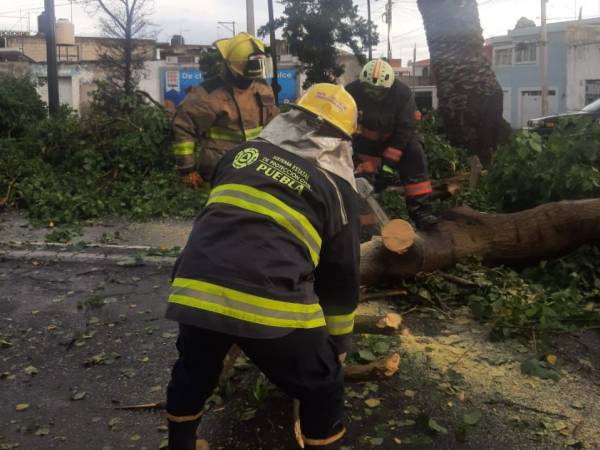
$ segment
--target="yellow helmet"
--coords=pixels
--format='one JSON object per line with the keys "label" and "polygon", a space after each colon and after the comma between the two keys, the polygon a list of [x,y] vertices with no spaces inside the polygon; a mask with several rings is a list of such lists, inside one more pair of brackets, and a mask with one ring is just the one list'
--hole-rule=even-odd
{"label": "yellow helmet", "polygon": [[352,96],[345,90],[343,86],[327,83],[320,83],[312,86],[308,90],[297,102],[294,106],[315,115],[342,132],[350,138],[356,132],[358,111],[356,104]]}
{"label": "yellow helmet", "polygon": [[265,45],[261,40],[245,32],[241,32],[232,38],[218,40],[214,44],[231,70],[242,77],[250,79],[266,78],[265,67],[266,58],[265,53]]}

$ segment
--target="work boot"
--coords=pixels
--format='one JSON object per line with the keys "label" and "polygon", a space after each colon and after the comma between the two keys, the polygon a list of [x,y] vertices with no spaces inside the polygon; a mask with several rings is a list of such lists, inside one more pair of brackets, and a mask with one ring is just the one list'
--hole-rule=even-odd
{"label": "work boot", "polygon": [[[304,445],[304,450],[340,450],[342,442],[342,438],[346,431],[345,426],[341,423],[336,424],[331,432],[331,438],[319,439],[315,440],[315,442],[310,442],[311,439],[305,438]],[[334,442],[327,442],[332,441]]]}
{"label": "work boot", "polygon": [[192,420],[191,421],[179,422],[168,420],[169,434],[169,450],[209,450],[206,441],[198,439],[197,438],[196,434],[200,419]]}
{"label": "work boot", "polygon": [[209,450],[209,446],[207,441],[203,439],[198,439],[196,442],[196,450]]}
{"label": "work boot", "polygon": [[430,200],[430,194],[419,196],[406,198],[406,202],[409,215],[417,230],[424,230],[438,223],[438,218],[433,214],[432,207]]}

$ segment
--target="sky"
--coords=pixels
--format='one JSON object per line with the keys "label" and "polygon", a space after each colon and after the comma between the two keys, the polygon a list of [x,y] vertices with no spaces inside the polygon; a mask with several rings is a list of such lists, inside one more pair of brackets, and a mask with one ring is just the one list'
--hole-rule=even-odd
{"label": "sky", "polygon": [[[154,13],[152,19],[156,23],[159,41],[167,41],[174,34],[183,34],[186,43],[209,44],[217,39],[231,36],[230,26],[217,23],[235,21],[236,31],[246,30],[246,0],[154,0]],[[406,62],[413,58],[413,46],[417,46],[417,60],[429,58],[423,24],[415,0],[395,0],[393,5],[392,48],[392,56]],[[485,38],[506,34],[508,29],[512,29],[520,17],[525,16],[540,24],[540,0],[478,0],[481,24]],[[0,0],[0,30],[37,31],[37,16],[43,9],[44,0]],[[91,13],[90,0],[68,0],[55,0],[57,18],[73,19],[77,35],[93,36],[100,34],[97,26],[98,18]],[[583,7],[583,18],[600,17],[600,0],[549,0],[547,8],[549,22],[575,19]],[[387,27],[382,18],[386,0],[371,0],[372,20],[378,27],[381,43],[373,51],[374,56],[385,56],[387,52]],[[268,21],[267,0],[254,0],[256,29]],[[354,0],[362,16],[367,17],[367,0]],[[274,10],[276,18],[282,13],[282,7],[275,1]]]}

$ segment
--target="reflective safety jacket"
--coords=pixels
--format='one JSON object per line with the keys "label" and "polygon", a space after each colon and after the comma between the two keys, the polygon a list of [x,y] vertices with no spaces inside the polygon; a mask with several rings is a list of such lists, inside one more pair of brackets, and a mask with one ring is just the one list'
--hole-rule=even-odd
{"label": "reflective safety jacket", "polygon": [[376,172],[382,164],[393,171],[397,171],[403,153],[415,135],[415,118],[416,108],[413,94],[408,86],[396,79],[386,96],[380,100],[375,100],[364,91],[359,80],[350,83],[346,88],[356,101],[359,112],[359,131],[353,142],[354,152],[364,164],[363,168],[368,172]]}
{"label": "reflective safety jacket", "polygon": [[296,329],[327,327],[340,352],[347,351],[352,333],[359,292],[359,218],[357,194],[347,182],[301,158],[265,141],[258,140],[237,146],[221,159],[213,174],[213,187],[207,205],[195,222],[187,243],[176,263],[166,317],[182,323],[237,336],[257,338],[273,338],[285,335]]}
{"label": "reflective safety jacket", "polygon": [[[278,112],[271,87],[263,81],[253,81],[244,89],[237,86],[230,75],[223,75],[207,80],[190,91],[177,109],[173,123],[175,142],[173,149],[179,171],[184,174],[197,169],[205,179],[209,179],[214,168],[221,157],[235,145],[256,138],[263,128]],[[198,162],[195,155],[196,150],[199,155]]]}

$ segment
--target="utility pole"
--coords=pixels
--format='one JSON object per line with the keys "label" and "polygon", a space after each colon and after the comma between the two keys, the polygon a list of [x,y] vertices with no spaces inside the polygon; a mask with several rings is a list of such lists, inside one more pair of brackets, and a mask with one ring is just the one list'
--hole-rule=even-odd
{"label": "utility pole", "polygon": [[414,44],[413,57],[412,77],[412,84],[413,96],[416,89],[416,53],[417,49],[416,44]]}
{"label": "utility pole", "polygon": [[546,4],[548,0],[541,0],[541,25],[540,48],[540,70],[542,93],[542,116],[546,116],[548,113],[548,52],[547,29]]}
{"label": "utility pole", "polygon": [[367,0],[368,25],[368,35],[367,39],[368,51],[368,57],[369,61],[372,60],[372,39],[371,32],[372,34],[371,15],[371,0]]}
{"label": "utility pole", "polygon": [[274,93],[276,106],[279,106],[278,96],[279,92],[278,76],[277,69],[277,53],[275,33],[275,29],[273,7],[273,0],[268,0],[269,29],[270,35],[270,52],[271,54],[273,71],[271,85]]}
{"label": "utility pole", "polygon": [[247,27],[246,27],[248,33],[254,36],[255,35],[255,31],[254,8],[254,1],[252,0],[246,0],[246,15],[247,19],[246,21]]}
{"label": "utility pole", "polygon": [[385,21],[388,27],[387,40],[388,40],[387,53],[387,57],[391,64],[392,57],[391,42],[391,37],[392,15],[392,0],[388,0],[386,6],[386,11],[384,14]]}
{"label": "utility pole", "polygon": [[49,111],[51,115],[57,115],[59,108],[58,75],[55,30],[56,23],[54,5],[54,0],[45,0],[45,18],[47,22],[45,32],[47,55],[47,69],[48,97]]}
{"label": "utility pole", "polygon": [[236,22],[234,21],[219,21],[218,24],[224,27],[233,33],[233,36],[237,35],[236,34],[235,26]]}

